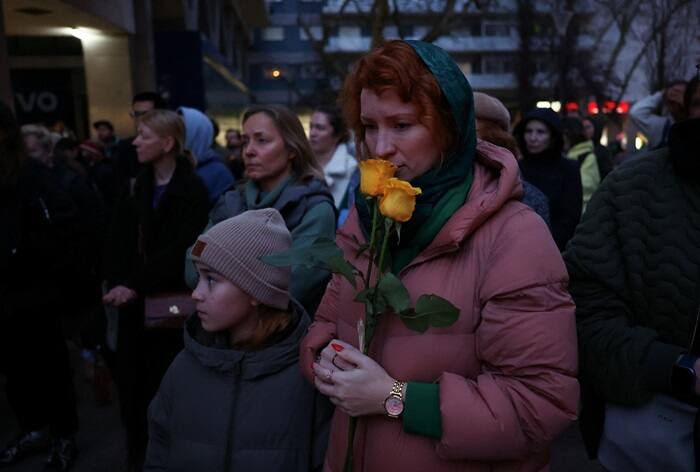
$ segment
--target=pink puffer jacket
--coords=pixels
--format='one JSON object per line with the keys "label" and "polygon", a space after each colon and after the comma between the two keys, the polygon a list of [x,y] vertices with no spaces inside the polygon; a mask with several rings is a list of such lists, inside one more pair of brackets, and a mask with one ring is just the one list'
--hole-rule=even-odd
{"label": "pink puffer jacket", "polygon": [[[478,142],[474,181],[466,203],[454,214],[429,246],[399,274],[414,303],[421,294],[435,293],[460,307],[460,319],[449,328],[430,328],[424,335],[407,329],[394,314],[387,314],[380,320],[370,354],[394,379],[439,383],[442,436],[440,440],[403,432],[401,421],[378,415],[359,418],[355,444],[356,471],[535,471],[548,468],[548,444],[576,418],[578,405],[577,350],[573,303],[567,291],[568,279],[564,264],[544,222],[534,212],[517,200],[522,193],[517,164],[510,152],[482,141]],[[357,347],[356,321],[363,315],[363,305],[353,301],[356,291],[344,279],[334,276],[325,294],[313,324],[301,345],[302,367],[307,378],[313,379],[309,368],[317,351],[335,337]],[[347,415],[335,410],[326,460],[326,470],[341,472],[346,449]],[[367,267],[366,252],[356,259],[358,241],[365,241],[354,210],[336,237],[346,257],[358,267]]]}

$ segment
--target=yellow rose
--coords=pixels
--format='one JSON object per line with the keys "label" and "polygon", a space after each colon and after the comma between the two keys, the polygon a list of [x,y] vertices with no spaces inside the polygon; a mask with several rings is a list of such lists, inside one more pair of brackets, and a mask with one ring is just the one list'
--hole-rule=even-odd
{"label": "yellow rose", "polygon": [[389,161],[376,159],[361,160],[358,165],[360,169],[361,175],[360,192],[367,196],[375,197],[383,195],[384,191],[384,187],[388,179],[392,178],[396,170],[396,166]]}
{"label": "yellow rose", "polygon": [[421,194],[421,188],[412,187],[407,181],[394,178],[390,178],[386,183],[384,189],[384,194],[380,201],[379,208],[382,215],[400,223],[404,223],[410,219],[415,209],[416,197]]}

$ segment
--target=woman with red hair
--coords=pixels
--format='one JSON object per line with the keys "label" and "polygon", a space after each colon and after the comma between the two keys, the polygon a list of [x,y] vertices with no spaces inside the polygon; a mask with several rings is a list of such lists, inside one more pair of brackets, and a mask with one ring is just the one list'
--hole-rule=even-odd
{"label": "woman with red hair", "polygon": [[[429,327],[423,334],[408,329],[396,314],[388,310],[380,318],[367,357],[358,350],[357,322],[364,316],[364,306],[355,300],[359,290],[342,278],[334,275],[301,347],[302,367],[307,378],[336,405],[324,470],[342,471],[347,450],[349,416],[358,418],[353,444],[354,470],[540,470],[548,466],[548,443],[577,417],[578,393],[574,306],[566,289],[568,279],[563,262],[544,222],[519,201],[522,193],[517,163],[509,151],[476,138],[472,89],[461,71],[444,50],[419,41],[392,41],[362,57],[345,83],[344,106],[349,125],[354,129],[360,158],[387,159],[397,166],[396,176],[422,189],[411,220],[402,225],[400,240],[389,242],[390,270],[405,284],[413,304],[423,294],[435,294],[448,300],[460,310],[459,317],[450,327]],[[367,266],[367,252],[362,250],[371,224],[365,199],[359,198],[336,238],[346,258],[357,267]]]}

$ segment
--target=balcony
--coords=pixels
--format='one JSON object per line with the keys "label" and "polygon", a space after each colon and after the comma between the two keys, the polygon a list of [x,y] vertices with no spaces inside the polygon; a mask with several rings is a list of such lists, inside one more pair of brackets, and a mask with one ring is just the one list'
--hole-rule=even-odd
{"label": "balcony", "polygon": [[515,74],[479,74],[473,73],[466,76],[474,90],[494,90],[513,89],[517,87],[517,79]]}
{"label": "balcony", "polygon": [[[461,52],[512,52],[518,50],[518,39],[512,36],[504,37],[468,36],[461,37],[443,36],[434,43],[449,52],[463,53]],[[325,51],[329,53],[336,53],[340,52],[351,53],[361,53],[369,50],[372,38],[363,36],[354,37],[342,36],[335,36],[329,38]]]}

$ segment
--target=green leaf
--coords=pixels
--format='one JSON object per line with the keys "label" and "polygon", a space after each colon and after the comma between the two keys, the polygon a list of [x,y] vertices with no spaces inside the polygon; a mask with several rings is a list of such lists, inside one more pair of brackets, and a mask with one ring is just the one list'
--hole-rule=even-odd
{"label": "green leaf", "polygon": [[379,296],[376,288],[370,287],[359,292],[356,296],[354,301],[365,304],[365,325],[369,326],[385,311],[387,306],[383,297]]}
{"label": "green leaf", "polygon": [[358,272],[356,268],[344,259],[342,251],[337,245],[334,240],[323,237],[319,237],[309,247],[295,248],[273,254],[260,257],[260,260],[266,263],[277,267],[298,266],[303,266],[309,268],[318,268],[342,275],[355,287],[356,286],[355,277]]}
{"label": "green leaf", "polygon": [[381,296],[382,296],[388,305],[398,314],[405,312],[410,309],[410,299],[408,291],[398,277],[390,272],[383,275],[377,287]]}
{"label": "green leaf", "polygon": [[374,288],[368,288],[359,292],[356,296],[354,300],[354,301],[362,303],[366,303],[367,301],[371,301],[372,295]]}
{"label": "green leaf", "polygon": [[400,318],[406,327],[412,330],[417,332],[424,333],[429,327],[429,322],[426,317],[417,315],[414,310],[410,310],[400,315]]}
{"label": "green leaf", "polygon": [[403,322],[408,328],[422,333],[426,331],[430,326],[438,328],[448,327],[455,323],[459,316],[459,309],[447,300],[438,296],[432,294],[430,295],[422,295],[418,300],[413,312],[405,313],[400,315]]}
{"label": "green leaf", "polygon": [[321,237],[315,240],[311,246],[300,248],[291,248],[287,250],[272,254],[260,257],[260,260],[268,264],[279,267],[283,267],[295,265],[302,265],[308,267],[315,267],[319,261],[324,261],[331,257],[338,255],[342,256],[342,252],[333,240]]}
{"label": "green leaf", "polygon": [[356,277],[357,271],[353,265],[351,264],[341,256],[333,256],[326,261],[327,266],[330,271],[337,274],[341,275],[346,278],[351,285],[356,289]]}

